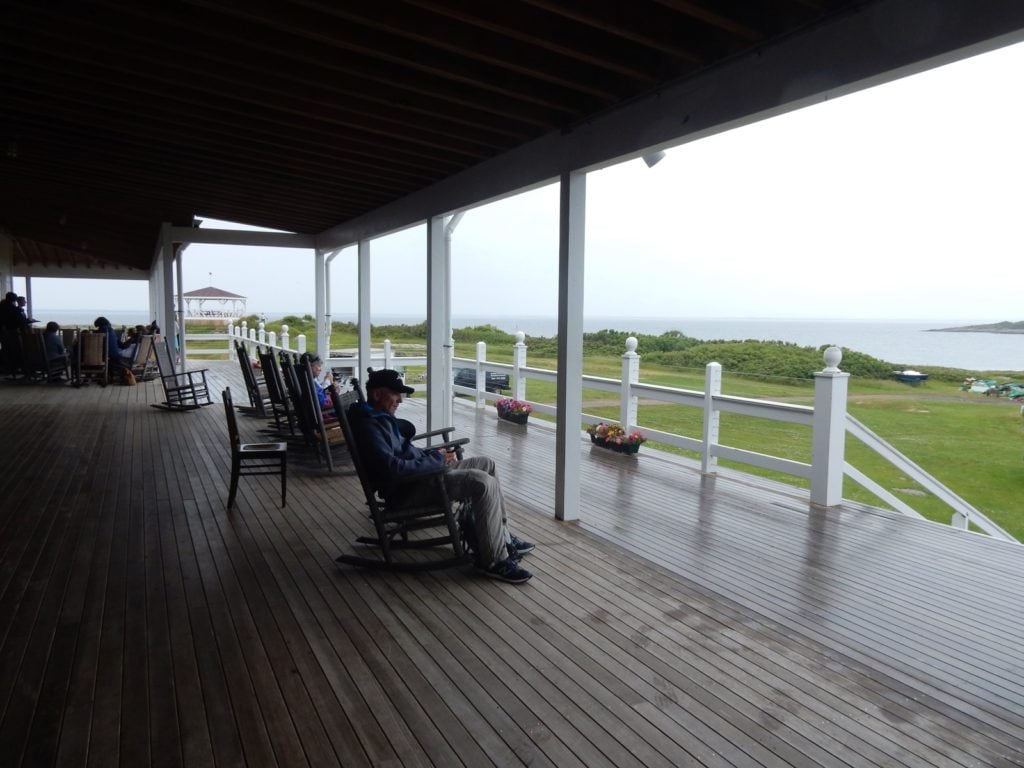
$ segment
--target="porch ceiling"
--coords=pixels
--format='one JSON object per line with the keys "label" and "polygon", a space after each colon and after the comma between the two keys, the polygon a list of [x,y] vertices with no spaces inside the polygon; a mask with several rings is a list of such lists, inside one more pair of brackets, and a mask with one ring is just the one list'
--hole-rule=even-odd
{"label": "porch ceiling", "polygon": [[0,225],[14,236],[18,271],[72,261],[78,268],[149,268],[160,221],[188,227],[197,215],[309,234],[325,232],[543,136],[569,133],[591,119],[687,77],[845,14],[882,3],[835,0],[516,0],[485,4],[456,0],[375,0],[371,3],[333,3],[326,0],[118,2],[41,3],[13,0],[0,19],[0,146]]}

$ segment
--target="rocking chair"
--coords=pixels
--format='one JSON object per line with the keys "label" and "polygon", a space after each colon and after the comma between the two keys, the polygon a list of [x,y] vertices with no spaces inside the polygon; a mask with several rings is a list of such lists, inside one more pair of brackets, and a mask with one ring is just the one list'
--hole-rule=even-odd
{"label": "rocking chair", "polygon": [[[356,396],[352,391],[341,396],[331,389],[335,412],[341,425],[370,513],[376,536],[356,538],[358,544],[380,548],[380,557],[368,557],[352,554],[343,554],[334,559],[337,563],[361,567],[405,571],[420,571],[441,569],[466,564],[468,560],[463,544],[459,516],[447,494],[443,480],[444,469],[410,478],[409,482],[418,484],[420,492],[410,503],[388,503],[377,492],[372,483],[349,420],[348,409]],[[451,545],[452,556],[441,559],[419,560],[395,560],[395,550],[433,548],[441,545]],[[435,536],[414,537],[409,534],[429,529],[441,529]]]}

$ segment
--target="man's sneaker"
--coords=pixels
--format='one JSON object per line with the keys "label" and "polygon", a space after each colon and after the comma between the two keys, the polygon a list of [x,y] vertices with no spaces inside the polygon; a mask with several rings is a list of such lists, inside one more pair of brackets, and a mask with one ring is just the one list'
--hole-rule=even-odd
{"label": "man's sneaker", "polygon": [[518,559],[531,552],[535,549],[535,544],[521,539],[514,535],[510,534],[510,541],[507,546],[511,557]]}
{"label": "man's sneaker", "polygon": [[484,576],[514,584],[519,584],[527,581],[532,577],[531,573],[519,567],[518,562],[510,557],[497,563],[488,569],[483,569],[479,571]]}

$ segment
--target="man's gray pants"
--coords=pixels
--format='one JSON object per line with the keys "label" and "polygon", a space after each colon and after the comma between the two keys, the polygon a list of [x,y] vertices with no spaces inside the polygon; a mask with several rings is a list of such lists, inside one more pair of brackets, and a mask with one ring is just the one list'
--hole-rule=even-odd
{"label": "man's gray pants", "polygon": [[485,455],[461,460],[452,466],[443,476],[446,491],[451,499],[459,501],[470,501],[474,514],[479,564],[489,567],[509,557],[507,546],[510,539],[506,526],[507,520],[502,493],[496,474],[496,463]]}

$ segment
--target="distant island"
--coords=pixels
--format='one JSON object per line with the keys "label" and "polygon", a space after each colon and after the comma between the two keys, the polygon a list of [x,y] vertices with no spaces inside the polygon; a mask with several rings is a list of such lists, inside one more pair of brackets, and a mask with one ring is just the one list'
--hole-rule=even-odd
{"label": "distant island", "polygon": [[1024,321],[1011,322],[1009,321],[1004,321],[997,323],[973,325],[968,326],[932,329],[927,331],[956,332],[976,332],[991,333],[1014,334],[1024,334]]}

